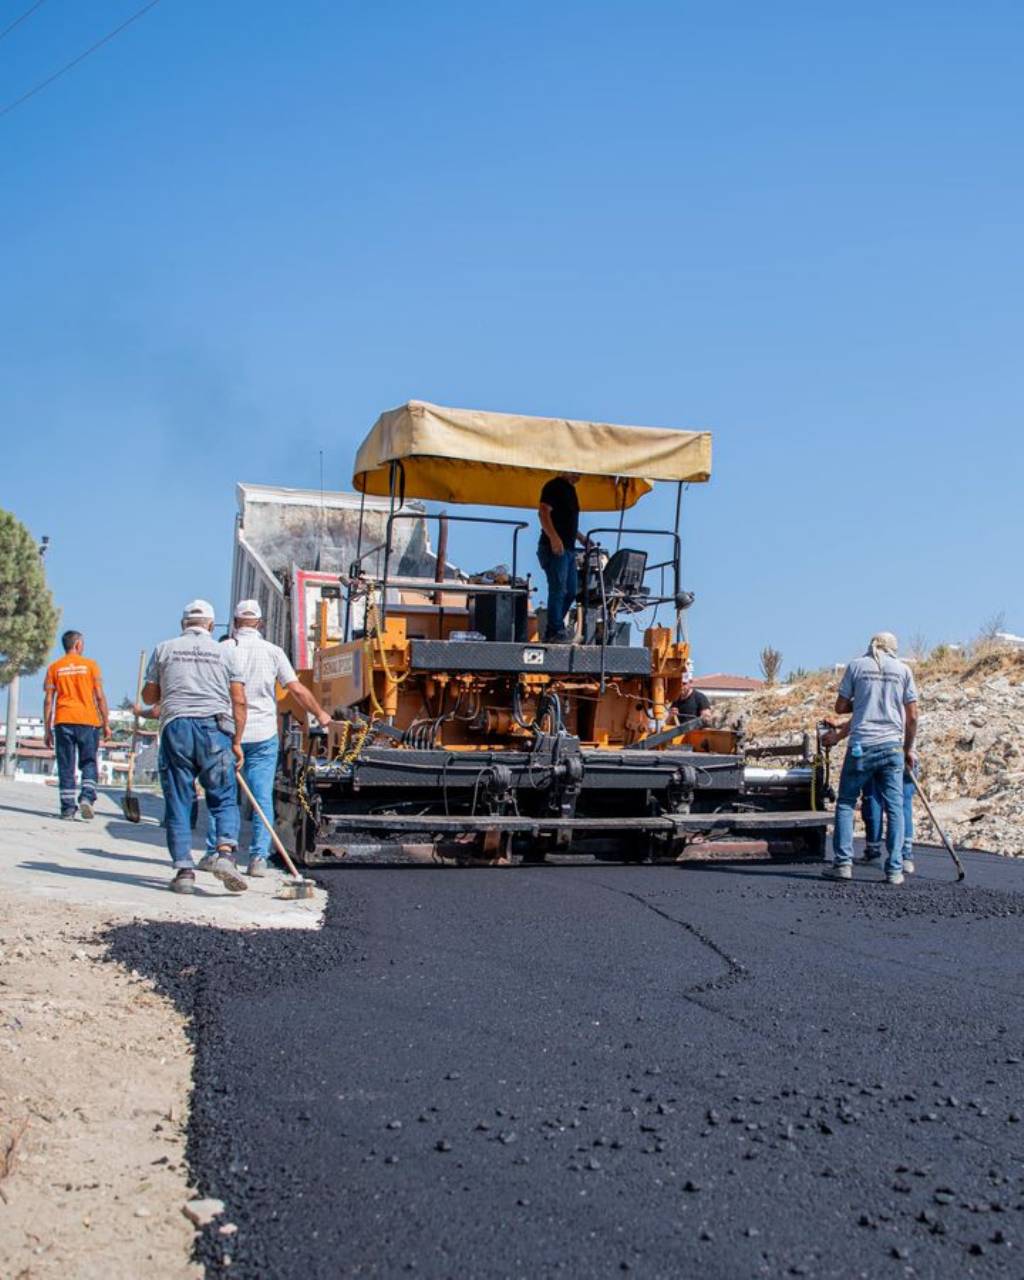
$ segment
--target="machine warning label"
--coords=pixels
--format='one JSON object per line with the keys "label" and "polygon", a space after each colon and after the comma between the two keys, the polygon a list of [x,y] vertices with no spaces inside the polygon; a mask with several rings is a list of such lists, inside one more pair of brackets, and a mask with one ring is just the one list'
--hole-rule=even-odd
{"label": "machine warning label", "polygon": [[522,655],[523,664],[529,666],[539,666],[544,664],[545,656],[545,650],[542,648],[525,648]]}
{"label": "machine warning label", "polygon": [[323,681],[349,677],[353,675],[354,661],[354,652],[350,652],[328,656],[321,659],[319,679]]}

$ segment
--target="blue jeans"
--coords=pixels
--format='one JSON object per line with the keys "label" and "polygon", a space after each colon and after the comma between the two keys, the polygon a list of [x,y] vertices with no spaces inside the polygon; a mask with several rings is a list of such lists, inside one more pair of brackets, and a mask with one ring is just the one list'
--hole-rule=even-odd
{"label": "blue jeans", "polygon": [[[877,854],[881,850],[883,827],[883,803],[875,779],[865,789],[862,801],[862,815],[865,827],[867,852]],[[913,845],[913,815],[914,783],[909,772],[904,768],[903,777],[903,797],[904,835],[901,854],[903,861],[911,857]]]}
{"label": "blue jeans", "polygon": [[[261,809],[273,821],[274,817],[273,800],[273,788],[279,747],[277,735],[262,741],[241,744],[245,760],[242,770],[243,775]],[[270,855],[271,839],[269,830],[254,812],[253,816],[249,854],[250,858],[268,859]],[[215,850],[218,838],[218,827],[212,810],[209,815],[206,842],[207,854]]]}
{"label": "blue jeans", "polygon": [[894,742],[865,747],[861,756],[855,758],[848,749],[843,765],[838,789],[833,840],[834,860],[836,865],[849,864],[853,857],[853,828],[854,814],[859,797],[869,785],[876,788],[886,815],[886,874],[892,874],[901,871],[904,835],[903,784],[904,755],[902,745]]}
{"label": "blue jeans", "polygon": [[564,629],[566,615],[576,598],[578,585],[575,552],[573,548],[568,548],[559,555],[555,555],[543,541],[538,547],[538,559],[547,579],[548,592],[547,607],[547,629],[544,639],[549,639]]}
{"label": "blue jeans", "polygon": [[194,786],[197,777],[203,787],[219,844],[236,849],[240,824],[234,763],[230,736],[219,728],[215,717],[179,717],[165,727],[160,735],[159,774],[165,801],[165,819],[168,849],[175,868],[193,868],[190,814],[195,795]]}
{"label": "blue jeans", "polygon": [[[100,727],[75,724],[55,724],[54,729],[55,750],[58,769],[60,807],[62,815],[74,814],[77,804],[83,801],[94,805],[97,794],[97,757],[100,734]],[[81,789],[76,801],[76,756],[78,769],[81,773]]]}

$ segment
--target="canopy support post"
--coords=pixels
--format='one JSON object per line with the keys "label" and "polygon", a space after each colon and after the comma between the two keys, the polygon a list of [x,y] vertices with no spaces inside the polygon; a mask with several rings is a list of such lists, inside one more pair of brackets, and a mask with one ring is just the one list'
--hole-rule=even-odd
{"label": "canopy support post", "polygon": [[346,644],[351,638],[351,621],[353,580],[361,571],[361,552],[363,537],[366,489],[362,489],[360,495],[359,518],[358,522],[356,556],[349,568],[348,576],[349,580],[346,595],[346,607],[344,629],[344,640]]}
{"label": "canopy support post", "polygon": [[674,529],[676,536],[675,541],[674,592],[676,599],[675,614],[676,618],[675,637],[677,644],[682,640],[682,611],[679,607],[678,600],[681,593],[681,542],[679,532],[684,481],[678,481],[677,486],[675,509]]}
{"label": "canopy support post", "polygon": [[391,460],[389,468],[389,512],[386,529],[381,595],[378,612],[379,620],[382,626],[386,617],[387,603],[387,584],[391,554],[393,523],[395,508],[395,483],[398,470],[400,464],[395,460]]}

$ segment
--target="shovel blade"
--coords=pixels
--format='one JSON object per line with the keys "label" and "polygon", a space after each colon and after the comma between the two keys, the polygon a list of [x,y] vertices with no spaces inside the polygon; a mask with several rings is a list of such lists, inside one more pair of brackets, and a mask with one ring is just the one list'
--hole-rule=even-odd
{"label": "shovel blade", "polygon": [[135,796],[126,794],[121,797],[121,805],[123,814],[126,820],[133,823],[141,823],[141,811],[138,798]]}

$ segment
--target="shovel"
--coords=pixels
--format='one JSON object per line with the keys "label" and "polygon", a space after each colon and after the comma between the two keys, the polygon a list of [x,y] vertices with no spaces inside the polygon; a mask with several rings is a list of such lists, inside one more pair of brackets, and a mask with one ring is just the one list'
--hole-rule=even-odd
{"label": "shovel", "polygon": [[[134,716],[125,792],[121,799],[121,807],[126,820],[133,823],[141,823],[141,811],[138,797],[132,794],[132,790],[139,723],[137,712]],[[136,708],[141,700],[146,657],[146,651],[142,650],[140,657],[137,686]]]}
{"label": "shovel", "polygon": [[921,800],[931,821],[943,844],[953,860],[957,871],[957,882],[962,882],[965,877],[965,869],[952,843],[944,830],[940,827],[927,797],[915,775],[911,771],[910,776],[917,794]]}
{"label": "shovel", "polygon": [[291,875],[292,879],[285,882],[275,897],[288,900],[313,898],[315,894],[315,882],[300,876],[290,856],[271,823],[256,800],[239,769],[235,774],[239,785],[251,804],[254,812],[264,823],[279,854]]}

